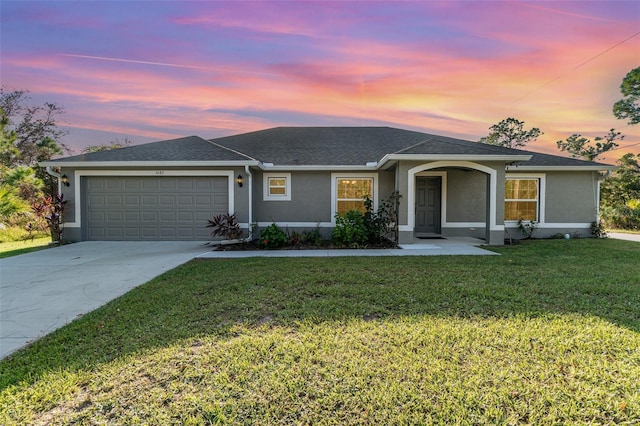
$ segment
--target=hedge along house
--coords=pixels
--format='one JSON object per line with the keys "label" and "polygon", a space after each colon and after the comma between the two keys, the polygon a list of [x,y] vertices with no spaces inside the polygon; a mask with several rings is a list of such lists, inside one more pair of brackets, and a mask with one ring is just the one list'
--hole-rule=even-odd
{"label": "hedge along house", "polygon": [[276,222],[281,227],[299,231],[319,228],[328,234],[335,223],[335,215],[353,209],[364,209],[363,196],[373,199],[374,208],[394,191],[400,192],[399,219],[399,243],[410,243],[421,237],[469,236],[483,239],[487,244],[502,245],[506,236],[519,237],[518,219],[538,221],[537,237],[573,232],[588,237],[592,221],[597,221],[601,172],[610,171],[612,166],[546,154],[511,149],[418,132],[386,127],[281,127],[210,140],[194,136],[63,158],[40,163],[53,175],[65,178],[59,189],[68,201],[65,212],[64,237],[68,240],[209,240],[207,220],[218,214],[235,213],[242,227],[248,230],[255,224],[259,229]]}

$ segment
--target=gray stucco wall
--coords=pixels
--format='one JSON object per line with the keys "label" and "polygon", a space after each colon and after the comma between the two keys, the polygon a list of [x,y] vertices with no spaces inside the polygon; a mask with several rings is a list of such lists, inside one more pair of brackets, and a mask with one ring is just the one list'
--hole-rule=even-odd
{"label": "gray stucco wall", "polygon": [[446,190],[447,212],[447,222],[485,222],[486,218],[486,199],[487,174],[478,171],[472,170],[449,169],[447,172],[447,186]]}
{"label": "gray stucco wall", "polygon": [[263,171],[253,171],[254,181],[253,196],[254,222],[331,222],[331,174],[327,172],[303,172],[291,173],[291,201],[278,201],[264,200],[263,191]]}
{"label": "gray stucco wall", "polygon": [[[276,201],[264,199],[263,188],[264,173],[260,171],[253,171],[254,182],[253,195],[254,222],[273,223],[294,222],[318,223],[322,222],[326,223],[332,221],[331,213],[332,209],[331,187],[332,183],[331,179],[332,173],[328,171],[291,172],[291,200]],[[388,197],[390,193],[394,191],[394,171],[382,171],[376,172],[378,183],[378,198],[379,202]],[[350,171],[340,171],[340,174],[349,175]],[[353,175],[357,177],[360,172],[353,171]]]}
{"label": "gray stucco wall", "polygon": [[597,216],[597,174],[594,172],[547,172],[546,180],[545,223],[589,223],[595,221]]}

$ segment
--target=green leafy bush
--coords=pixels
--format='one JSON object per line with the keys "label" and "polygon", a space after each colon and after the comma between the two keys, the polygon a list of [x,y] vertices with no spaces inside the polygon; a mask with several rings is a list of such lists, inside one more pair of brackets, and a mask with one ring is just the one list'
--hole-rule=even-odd
{"label": "green leafy bush", "polygon": [[397,210],[400,196],[398,192],[394,192],[386,199],[382,201],[376,211],[373,210],[373,201],[367,197],[364,199],[365,211],[364,213],[354,210],[350,211],[343,215],[335,214],[336,226],[332,233],[332,239],[335,244],[350,247],[356,247],[371,244],[378,244],[388,241],[387,235],[393,231],[395,243],[397,243]]}
{"label": "green leafy bush", "polygon": [[323,243],[323,238],[318,229],[312,230],[306,230],[302,232],[301,238],[301,242],[307,244],[317,246],[321,246]]}
{"label": "green leafy bush", "polygon": [[332,232],[332,239],[334,243],[341,246],[354,247],[365,245],[368,243],[369,239],[370,231],[365,223],[365,217],[362,212],[355,210],[351,210],[343,215],[339,214],[335,215],[336,225]]}
{"label": "green leafy bush", "polygon": [[601,214],[602,220],[607,228],[634,230],[640,230],[640,200],[629,200],[626,204],[613,206],[603,207]]}
{"label": "green leafy bush", "polygon": [[264,229],[260,233],[260,238],[258,241],[258,246],[262,248],[271,249],[275,249],[280,248],[288,244],[289,240],[285,232],[284,232],[277,224],[273,223]]}

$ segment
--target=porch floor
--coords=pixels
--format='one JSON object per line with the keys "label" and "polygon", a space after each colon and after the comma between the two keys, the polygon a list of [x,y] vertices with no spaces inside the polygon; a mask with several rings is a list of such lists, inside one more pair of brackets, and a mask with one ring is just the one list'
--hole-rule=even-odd
{"label": "porch floor", "polygon": [[479,247],[485,244],[484,240],[470,237],[453,237],[431,238],[418,238],[414,237],[413,242],[399,245],[401,249],[409,251],[433,251],[433,255],[497,255],[497,253],[486,250]]}

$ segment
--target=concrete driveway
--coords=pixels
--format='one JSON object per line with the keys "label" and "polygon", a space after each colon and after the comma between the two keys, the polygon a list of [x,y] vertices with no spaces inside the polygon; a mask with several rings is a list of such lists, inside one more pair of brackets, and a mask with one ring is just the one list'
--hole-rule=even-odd
{"label": "concrete driveway", "polygon": [[172,269],[212,249],[203,242],[104,242],[82,242],[12,257],[0,259],[0,359],[38,338],[43,336],[138,286],[168,270]]}

